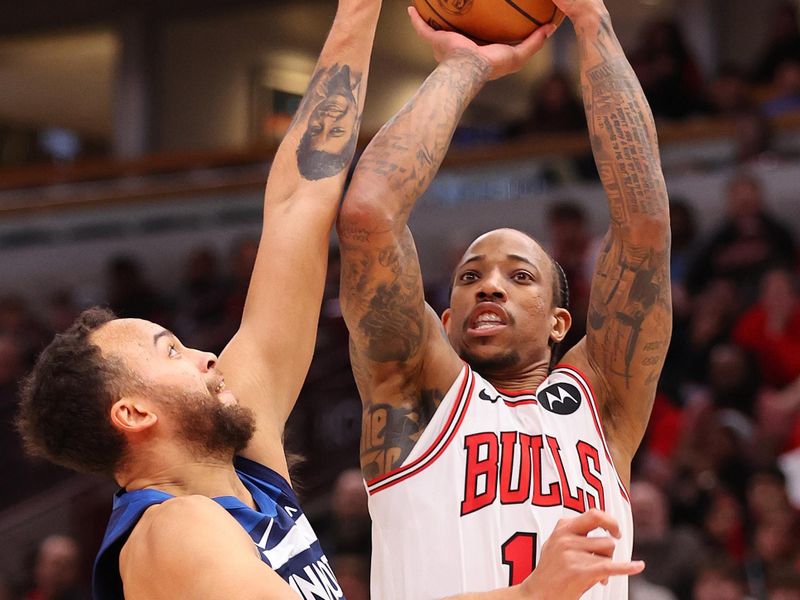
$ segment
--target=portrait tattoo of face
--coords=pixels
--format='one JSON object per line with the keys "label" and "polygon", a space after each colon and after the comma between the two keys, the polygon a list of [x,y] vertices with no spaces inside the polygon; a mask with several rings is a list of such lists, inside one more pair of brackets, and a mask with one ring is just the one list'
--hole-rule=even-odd
{"label": "portrait tattoo of face", "polygon": [[349,66],[334,64],[317,72],[312,80],[305,98],[298,112],[298,120],[307,119],[307,126],[297,150],[298,167],[302,177],[308,180],[318,180],[339,174],[348,166],[355,152],[359,115],[356,91],[361,79],[360,74],[353,75]]}

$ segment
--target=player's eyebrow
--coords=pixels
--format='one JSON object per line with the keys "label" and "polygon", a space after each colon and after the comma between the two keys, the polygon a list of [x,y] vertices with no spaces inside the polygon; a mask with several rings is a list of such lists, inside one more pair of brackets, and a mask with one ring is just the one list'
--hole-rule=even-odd
{"label": "player's eyebrow", "polygon": [[175,337],[173,333],[170,330],[164,329],[156,333],[153,337],[153,344],[156,345],[161,338],[166,336]]}
{"label": "player's eyebrow", "polygon": [[482,260],[485,259],[485,255],[474,255],[470,257],[463,261],[459,268],[473,262],[477,262]]}

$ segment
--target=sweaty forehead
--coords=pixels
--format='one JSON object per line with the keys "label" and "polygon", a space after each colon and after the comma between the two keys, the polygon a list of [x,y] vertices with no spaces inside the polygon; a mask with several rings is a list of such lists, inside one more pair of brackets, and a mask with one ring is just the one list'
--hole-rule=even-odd
{"label": "sweaty forehead", "polygon": [[532,263],[541,266],[550,262],[547,254],[539,244],[525,233],[512,229],[498,229],[479,236],[469,247],[461,258],[461,263],[475,256],[483,255],[492,260],[499,260],[511,255],[524,257]]}

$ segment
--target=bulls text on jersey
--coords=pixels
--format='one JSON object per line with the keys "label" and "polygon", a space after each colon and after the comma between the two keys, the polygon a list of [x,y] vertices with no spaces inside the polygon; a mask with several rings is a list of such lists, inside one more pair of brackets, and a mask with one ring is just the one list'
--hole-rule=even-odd
{"label": "bulls text on jersey", "polygon": [[[461,515],[465,516],[487,507],[498,501],[504,505],[528,503],[541,507],[562,506],[581,514],[591,508],[605,509],[605,494],[602,481],[601,463],[598,449],[587,442],[578,441],[574,448],[561,448],[557,439],[547,435],[530,435],[522,432],[510,431],[498,433],[487,431],[465,436],[464,446],[466,453],[464,496],[461,505]],[[576,452],[580,461],[582,481],[569,481],[562,456],[563,451]],[[558,479],[554,481],[544,481],[542,464],[545,452],[549,453],[558,473]]]}

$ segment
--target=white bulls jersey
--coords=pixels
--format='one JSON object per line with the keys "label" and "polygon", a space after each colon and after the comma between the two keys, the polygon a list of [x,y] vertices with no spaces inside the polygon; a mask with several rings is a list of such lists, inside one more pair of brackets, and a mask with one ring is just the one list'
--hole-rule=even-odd
{"label": "white bulls jersey", "polygon": [[[535,568],[536,558],[560,518],[574,517],[595,506],[608,512],[619,521],[622,535],[613,554],[616,561],[630,560],[633,541],[633,524],[628,496],[616,472],[604,438],[595,400],[587,379],[571,366],[559,365],[541,385],[536,393],[498,390],[466,366],[444,398],[431,421],[402,466],[367,483],[370,511],[373,521],[372,600],[431,600],[466,592],[486,591],[519,583]],[[581,597],[585,600],[625,600],[628,596],[627,577],[612,577],[607,586],[597,585]]]}

